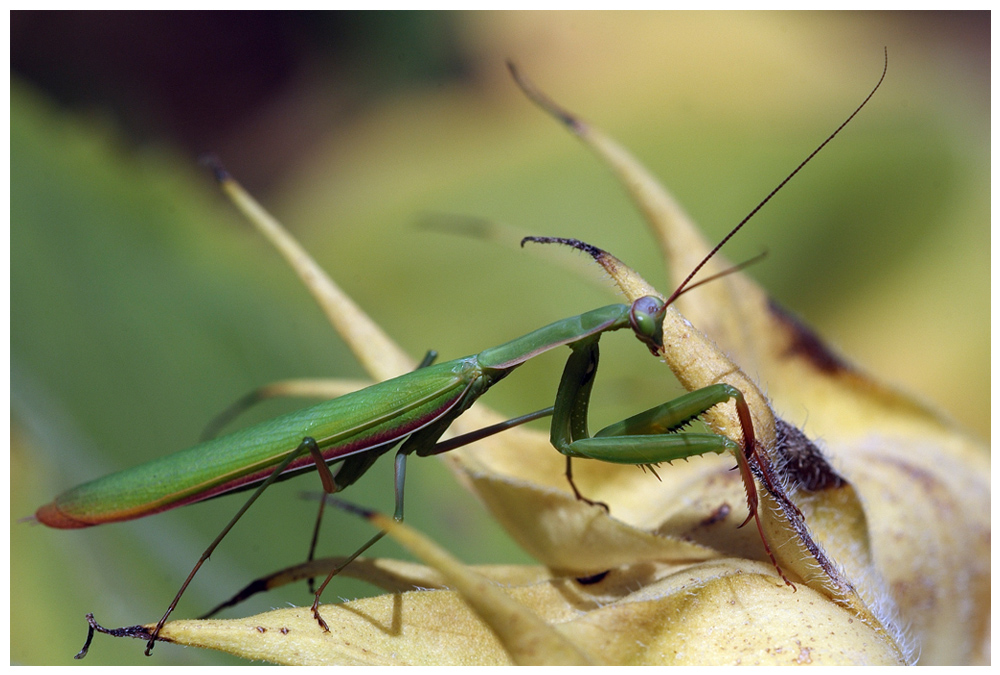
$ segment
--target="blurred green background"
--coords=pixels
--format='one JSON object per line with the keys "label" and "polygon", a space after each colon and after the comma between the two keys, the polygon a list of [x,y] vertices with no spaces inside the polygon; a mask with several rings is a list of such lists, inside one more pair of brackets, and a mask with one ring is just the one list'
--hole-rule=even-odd
{"label": "blurred green background", "polygon": [[[446,359],[479,351],[557,319],[615,301],[611,290],[519,250],[423,230],[415,224],[426,214],[455,213],[495,219],[533,233],[579,237],[608,248],[666,291],[666,275],[640,219],[608,172],[563,130],[527,103],[509,80],[503,62],[510,57],[546,92],[626,145],[657,174],[713,239],[725,233],[855,107],[877,79],[888,46],[889,76],[869,108],[726,249],[733,261],[770,251],[749,273],[859,366],[934,405],[982,438],[989,439],[990,43],[989,14],[569,13],[134,14],[11,13],[11,517],[14,522],[71,485],[190,445],[211,416],[255,386],[286,377],[363,375],[282,260],[226,204],[195,157],[214,150],[376,320],[416,358],[433,347]],[[66,533],[13,522],[11,540],[11,660],[18,664],[66,664],[82,643],[88,610],[109,627],[156,620],[202,550],[239,505],[231,498],[123,524]],[[304,557],[314,509],[296,496],[318,486],[302,477],[277,487],[241,522],[195,580],[174,616],[194,617],[257,576]],[[406,519],[470,563],[528,562],[436,460],[410,462]],[[608,339],[593,415],[598,426],[674,395],[630,341]],[[559,354],[519,370],[483,400],[511,416],[549,404],[559,377]],[[150,662],[138,642],[97,639],[85,664],[194,664],[235,662],[222,655],[161,645]],[[391,462],[384,461],[346,496],[391,511]],[[348,553],[369,535],[367,526],[338,515],[326,522],[324,552]],[[302,586],[249,602],[245,613],[310,600]],[[328,601],[375,592],[345,579],[327,589]],[[247,417],[250,422],[300,404],[273,401]],[[381,543],[375,555],[402,555],[390,543]]]}

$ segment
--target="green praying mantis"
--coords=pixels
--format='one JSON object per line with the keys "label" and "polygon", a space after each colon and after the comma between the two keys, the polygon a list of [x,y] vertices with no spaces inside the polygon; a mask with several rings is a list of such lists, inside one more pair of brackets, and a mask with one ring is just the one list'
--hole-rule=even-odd
{"label": "green praying mantis", "polygon": [[[69,529],[134,519],[237,491],[254,491],[199,559],[147,640],[146,655],[150,654],[162,628],[203,563],[252,504],[274,482],[316,470],[326,494],[336,494],[353,484],[384,454],[397,447],[395,459],[395,518],[403,519],[403,489],[408,457],[437,455],[533,419],[551,416],[551,444],[566,457],[565,475],[577,499],[598,507],[608,508],[583,496],[573,481],[572,460],[578,458],[644,466],[711,453],[733,452],[746,494],[749,514],[743,524],[755,520],[767,553],[777,568],[761,526],[753,467],[757,450],[750,412],[741,392],[728,384],[718,384],[694,391],[590,435],[587,424],[589,400],[598,364],[598,342],[605,332],[628,329],[655,356],[663,352],[663,315],[677,297],[698,285],[693,278],[736,232],[853,119],[880,86],[882,80],[846,120],[744,218],[690,273],[665,301],[648,295],[629,304],[611,305],[563,319],[508,342],[466,357],[433,365],[429,357],[417,370],[322,403],[204,442],[186,450],[80,485],[37,510],[34,518],[49,527]],[[440,441],[454,420],[471,407],[488,389],[532,358],[562,346],[571,348],[552,407],[457,438]],[[716,434],[676,433],[715,405],[734,400],[742,434],[741,443]],[[263,211],[220,165],[212,166],[223,190],[252,218]],[[530,236],[523,242],[566,244],[596,256],[605,252],[574,240]],[[333,570],[315,591],[312,613],[320,628],[330,630],[318,610],[322,592],[343,566]],[[89,639],[77,658],[85,655],[95,630],[109,633],[91,618]],[[765,472],[759,474],[766,490],[775,491],[774,478]],[[380,539],[379,533],[348,558],[348,563]]]}

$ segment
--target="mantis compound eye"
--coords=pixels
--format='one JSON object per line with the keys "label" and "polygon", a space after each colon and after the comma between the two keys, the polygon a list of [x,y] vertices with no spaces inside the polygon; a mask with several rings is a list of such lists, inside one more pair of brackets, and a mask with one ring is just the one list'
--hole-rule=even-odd
{"label": "mantis compound eye", "polygon": [[666,307],[663,301],[653,296],[644,296],[633,303],[630,310],[630,324],[637,338],[645,344],[653,355],[657,356],[661,353],[663,346],[663,338],[662,325]]}

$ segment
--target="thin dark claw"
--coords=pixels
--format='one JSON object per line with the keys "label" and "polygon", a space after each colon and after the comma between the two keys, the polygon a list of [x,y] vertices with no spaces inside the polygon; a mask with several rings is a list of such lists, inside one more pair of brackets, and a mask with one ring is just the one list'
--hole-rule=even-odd
{"label": "thin dark claw", "polygon": [[87,654],[95,632],[98,632],[116,637],[131,637],[139,639],[150,639],[151,635],[145,626],[139,625],[130,626],[114,629],[109,629],[104,627],[97,623],[92,613],[88,613],[86,616],[89,626],[88,635],[85,643],[81,650],[74,658],[79,659],[84,658]]}
{"label": "thin dark claw", "polygon": [[330,632],[328,625],[325,621],[320,615],[319,610],[318,597],[312,608],[313,613],[314,617],[324,632]]}
{"label": "thin dark claw", "polygon": [[610,508],[606,503],[598,501],[591,500],[583,496],[578,494],[577,496],[579,500],[583,501],[592,506],[597,506],[603,508],[610,515]]}
{"label": "thin dark claw", "polygon": [[88,633],[85,643],[79,652],[73,658],[78,660],[84,658],[88,652],[94,636],[95,631],[98,625],[92,613],[88,613],[86,616],[89,626]]}

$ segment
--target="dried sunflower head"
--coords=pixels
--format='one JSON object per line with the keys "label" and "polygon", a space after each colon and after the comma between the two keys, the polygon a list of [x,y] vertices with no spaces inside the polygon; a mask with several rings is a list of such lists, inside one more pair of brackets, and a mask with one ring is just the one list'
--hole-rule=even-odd
{"label": "dried sunflower head", "polygon": [[[780,479],[769,489],[759,488],[764,538],[795,589],[783,583],[753,528],[736,529],[745,516],[745,494],[730,459],[700,459],[660,470],[660,482],[631,467],[582,462],[575,471],[584,493],[611,506],[611,514],[573,498],[563,481],[563,462],[543,434],[517,430],[444,457],[517,541],[543,564],[538,568],[491,568],[470,572],[404,528],[395,528],[438,572],[383,560],[359,569],[391,589],[437,587],[323,607],[332,633],[321,633],[306,610],[290,609],[232,622],[175,622],[162,637],[280,663],[818,663],[854,663],[967,662],[988,657],[989,599],[989,461],[984,448],[926,408],[868,378],[832,352],[821,339],[783,311],[750,279],[735,273],[681,298],[664,323],[665,361],[689,390],[724,380],[742,390],[750,402],[759,446],[758,476],[771,472]],[[671,268],[685,275],[709,248],[668,194],[616,143],[562,110],[558,116],[614,169],[646,216]],[[388,377],[409,366],[398,350],[352,307],[339,329],[366,356],[375,377]],[[719,406],[704,417],[712,431],[741,440],[733,406]],[[614,276],[629,299],[656,291],[623,266]],[[478,428],[496,419],[478,408],[458,420],[456,432]]]}

